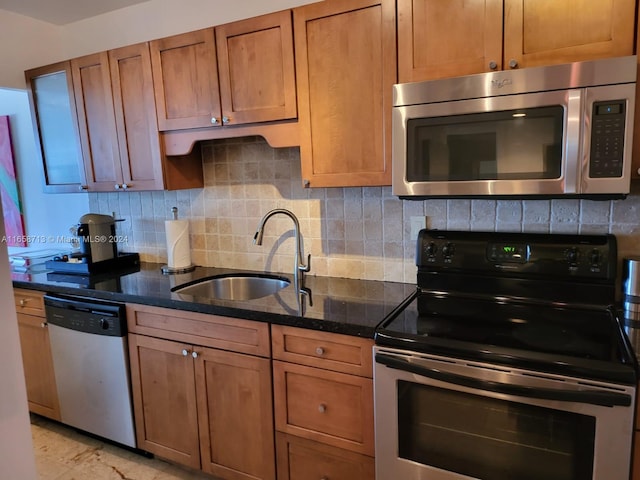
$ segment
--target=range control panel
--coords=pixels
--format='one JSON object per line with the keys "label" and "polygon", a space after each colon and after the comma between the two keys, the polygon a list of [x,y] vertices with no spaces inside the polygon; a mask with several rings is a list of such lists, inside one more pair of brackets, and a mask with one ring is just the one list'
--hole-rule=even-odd
{"label": "range control panel", "polygon": [[423,269],[472,271],[491,273],[502,272],[506,274],[537,275],[556,277],[580,277],[610,279],[615,278],[617,251],[616,238],[612,235],[581,235],[446,231],[433,230],[422,230],[418,238],[416,260],[417,266]]}

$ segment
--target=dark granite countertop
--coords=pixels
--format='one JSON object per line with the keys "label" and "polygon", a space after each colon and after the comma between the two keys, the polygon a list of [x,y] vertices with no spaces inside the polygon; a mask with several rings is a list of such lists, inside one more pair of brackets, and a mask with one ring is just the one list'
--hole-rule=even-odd
{"label": "dark granite countertop", "polygon": [[[416,289],[414,284],[362,280],[306,275],[304,285],[311,293],[311,305],[307,295],[296,295],[292,284],[273,295],[249,301],[231,301],[198,297],[170,292],[173,287],[204,277],[233,273],[265,273],[204,267],[197,267],[194,272],[172,275],[161,274],[161,264],[143,263],[138,267],[116,273],[87,276],[55,273],[51,272],[27,273],[12,272],[13,285],[17,288],[31,289],[55,293],[71,294],[107,300],[142,304],[260,321],[371,338],[378,323]],[[291,275],[280,275],[291,280]]]}

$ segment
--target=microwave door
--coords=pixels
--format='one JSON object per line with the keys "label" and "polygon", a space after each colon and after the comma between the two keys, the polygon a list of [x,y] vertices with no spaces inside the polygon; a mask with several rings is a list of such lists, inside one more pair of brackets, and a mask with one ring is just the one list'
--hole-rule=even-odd
{"label": "microwave door", "polygon": [[587,195],[604,194],[628,194],[630,190],[634,114],[635,102],[635,84],[622,84],[618,85],[586,88],[583,118],[582,152],[580,166],[580,193]]}
{"label": "microwave door", "polygon": [[569,132],[579,138],[581,103],[581,90],[570,90],[457,101],[435,104],[394,107],[393,118],[393,193],[400,196],[445,196],[456,197],[490,195],[552,195],[577,193],[579,170],[568,167],[577,165],[581,147],[579,142],[568,142]]}

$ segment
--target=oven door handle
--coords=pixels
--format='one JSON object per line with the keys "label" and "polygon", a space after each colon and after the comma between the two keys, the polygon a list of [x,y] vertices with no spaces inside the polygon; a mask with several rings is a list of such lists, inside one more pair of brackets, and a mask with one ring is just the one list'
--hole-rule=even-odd
{"label": "oven door handle", "polygon": [[577,390],[562,390],[516,385],[478,379],[469,377],[419,365],[404,359],[384,354],[376,353],[375,361],[390,368],[411,373],[452,384],[492,392],[531,398],[569,402],[576,402],[604,406],[631,406],[631,395],[600,390],[585,391]]}

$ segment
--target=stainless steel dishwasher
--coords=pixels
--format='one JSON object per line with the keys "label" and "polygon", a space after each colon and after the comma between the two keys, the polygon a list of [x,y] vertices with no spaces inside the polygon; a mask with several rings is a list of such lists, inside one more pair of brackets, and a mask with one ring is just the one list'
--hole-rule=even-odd
{"label": "stainless steel dishwasher", "polygon": [[48,322],[51,347],[62,422],[79,429],[130,447],[136,447],[129,375],[126,320],[124,305],[82,297],[49,294],[44,297],[46,317]]}

